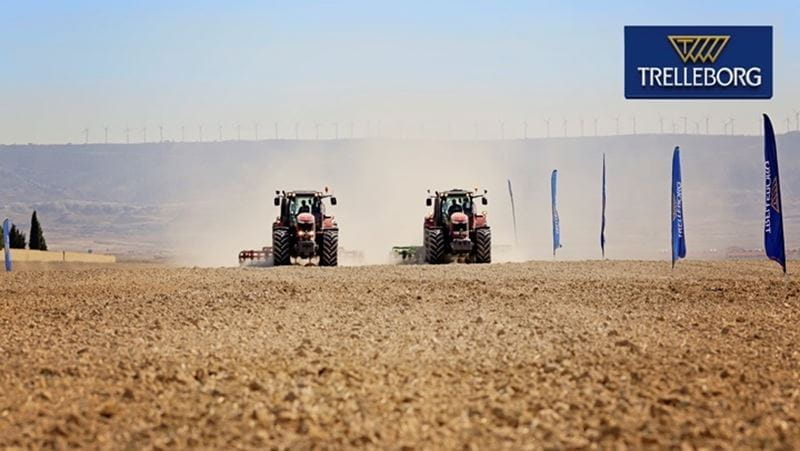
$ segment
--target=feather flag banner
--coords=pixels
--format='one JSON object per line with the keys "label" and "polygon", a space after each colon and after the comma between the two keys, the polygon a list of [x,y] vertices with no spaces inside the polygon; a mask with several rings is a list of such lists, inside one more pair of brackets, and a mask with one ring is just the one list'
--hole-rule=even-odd
{"label": "feather flag banner", "polygon": [[606,217],[606,169],[605,154],[603,154],[602,167],[602,173],[601,216],[600,244],[601,248],[601,254],[602,258],[605,258],[605,245],[606,241],[605,237]]}
{"label": "feather flag banner", "polygon": [[786,274],[786,265],[784,235],[782,215],[783,213],[781,199],[778,163],[777,158],[777,150],[774,132],[771,122],[768,116],[764,113],[764,154],[765,176],[765,201],[764,234],[765,251],[768,258],[779,263]]}
{"label": "feather flag banner", "polygon": [[12,269],[10,250],[10,223],[9,219],[5,219],[3,223],[3,240],[4,248],[5,266],[6,272],[10,272]]}
{"label": "feather flag banner", "polygon": [[553,255],[555,256],[557,249],[561,247],[560,236],[560,230],[559,217],[557,209],[557,170],[553,170],[551,177],[551,197],[552,219],[553,245]]}
{"label": "feather flag banner", "polygon": [[672,174],[672,202],[671,227],[672,249],[672,266],[674,267],[677,260],[685,258],[686,254],[685,227],[683,211],[683,198],[682,183],[680,163],[680,151],[677,146],[673,151]]}

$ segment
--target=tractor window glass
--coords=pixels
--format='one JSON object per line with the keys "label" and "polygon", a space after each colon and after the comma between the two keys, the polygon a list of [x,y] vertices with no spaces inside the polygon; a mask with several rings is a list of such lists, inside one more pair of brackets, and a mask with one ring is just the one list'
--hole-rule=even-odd
{"label": "tractor window glass", "polygon": [[321,199],[317,198],[314,201],[313,213],[316,215],[324,215],[325,213],[325,206]]}
{"label": "tractor window glass", "polygon": [[442,213],[447,217],[451,216],[453,213],[460,212],[464,212],[465,209],[470,203],[468,198],[464,196],[455,196],[446,198],[442,203]]}
{"label": "tractor window glass", "polygon": [[313,198],[309,197],[301,197],[299,196],[292,199],[290,203],[290,212],[291,216],[295,216],[301,213],[311,213],[311,208],[313,204]]}

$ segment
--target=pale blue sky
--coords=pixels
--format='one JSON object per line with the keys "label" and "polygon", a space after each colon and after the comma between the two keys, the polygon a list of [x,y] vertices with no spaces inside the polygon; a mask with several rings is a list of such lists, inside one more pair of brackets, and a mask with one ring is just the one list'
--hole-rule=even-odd
{"label": "pale blue sky", "polygon": [[[222,124],[225,138],[235,138],[235,124],[241,124],[243,138],[253,137],[255,121],[260,123],[261,137],[273,136],[273,122],[280,121],[281,135],[294,135],[294,122],[300,122],[302,135],[313,137],[313,123],[320,123],[323,137],[333,133],[332,123],[339,122],[341,135],[348,136],[350,120],[361,134],[367,121],[381,122],[383,134],[444,134],[450,123],[455,136],[472,137],[476,121],[482,137],[499,136],[502,121],[509,137],[521,134],[522,121],[528,121],[530,135],[544,134],[544,118],[551,117],[554,136],[566,117],[570,134],[578,134],[579,118],[584,117],[587,135],[594,117],[599,117],[601,133],[613,130],[613,116],[622,115],[623,133],[632,126],[629,118],[636,114],[638,131],[656,130],[660,113],[670,122],[688,114],[694,122],[711,113],[718,129],[724,117],[736,116],[739,131],[755,133],[759,111],[771,112],[780,132],[793,109],[800,109],[800,1],[657,2],[508,2],[404,1],[391,4],[365,1],[321,2],[267,2],[142,1],[131,4],[98,1],[50,2],[0,1],[0,143],[83,141],[81,129],[89,127],[91,141],[100,141],[106,124],[112,141],[124,140],[123,128],[131,127],[132,142],[141,140],[141,128],[148,127],[148,139],[158,138],[158,125],[164,124],[166,138],[176,139],[185,125],[187,139],[196,139],[198,124],[203,124],[205,139],[216,139],[218,124]],[[633,24],[696,24],[775,25],[775,95],[772,101],[724,102],[660,102],[624,101],[622,89],[623,26]]]}

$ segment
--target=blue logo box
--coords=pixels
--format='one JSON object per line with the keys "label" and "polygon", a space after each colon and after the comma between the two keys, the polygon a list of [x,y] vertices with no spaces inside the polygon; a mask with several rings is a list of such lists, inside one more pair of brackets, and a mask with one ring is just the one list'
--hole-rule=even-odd
{"label": "blue logo box", "polygon": [[773,43],[771,26],[626,26],[624,30],[624,58],[625,98],[630,99],[770,99],[773,93]]}

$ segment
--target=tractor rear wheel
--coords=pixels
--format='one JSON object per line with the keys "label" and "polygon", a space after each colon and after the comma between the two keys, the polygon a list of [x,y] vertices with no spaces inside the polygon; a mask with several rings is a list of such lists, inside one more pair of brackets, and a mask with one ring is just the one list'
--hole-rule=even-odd
{"label": "tractor rear wheel", "polygon": [[277,266],[290,265],[290,239],[288,231],[284,229],[275,229],[273,232],[273,245],[272,249],[273,255],[273,265]]}
{"label": "tractor rear wheel", "polygon": [[491,232],[489,228],[476,229],[473,262],[478,263],[491,263]]}
{"label": "tractor rear wheel", "polygon": [[445,248],[444,237],[443,233],[441,229],[425,229],[425,262],[429,264],[437,264],[442,262],[442,260]]}
{"label": "tractor rear wheel", "polygon": [[338,266],[338,230],[323,230],[322,246],[319,263],[320,266]]}

